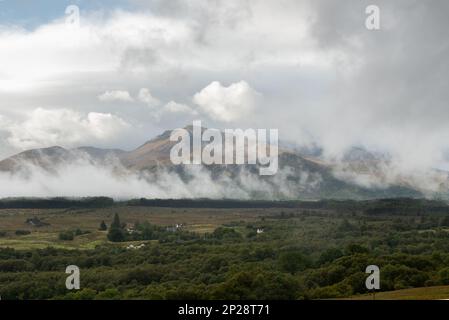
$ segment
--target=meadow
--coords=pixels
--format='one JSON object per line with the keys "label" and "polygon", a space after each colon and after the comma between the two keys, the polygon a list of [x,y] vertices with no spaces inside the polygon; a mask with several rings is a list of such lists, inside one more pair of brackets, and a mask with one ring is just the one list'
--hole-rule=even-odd
{"label": "meadow", "polygon": [[[102,221],[109,223],[113,218],[114,214],[119,214],[122,220],[129,223],[141,222],[145,221],[160,226],[172,226],[178,224],[183,224],[185,230],[201,234],[213,232],[219,226],[235,221],[242,221],[246,222],[255,221],[264,213],[257,210],[249,209],[230,210],[224,209],[200,209],[158,208],[138,207],[119,206],[110,208],[88,209],[79,208],[57,209],[0,209],[0,231],[6,233],[0,240],[0,248],[29,249],[42,249],[49,246],[68,249],[93,249],[98,245],[107,243],[107,232],[98,230]],[[79,229],[91,232],[78,237],[72,241],[62,241],[58,239],[59,232]],[[48,226],[36,227],[25,222],[36,217],[41,222],[48,223]],[[15,235],[16,230],[24,230],[32,232],[28,235]]]}

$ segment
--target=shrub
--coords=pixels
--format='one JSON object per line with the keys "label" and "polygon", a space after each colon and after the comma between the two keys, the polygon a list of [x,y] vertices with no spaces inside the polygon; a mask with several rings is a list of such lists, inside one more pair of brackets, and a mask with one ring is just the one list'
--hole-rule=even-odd
{"label": "shrub", "polygon": [[27,230],[17,230],[16,229],[15,234],[19,236],[25,235],[27,235],[31,234],[31,232]]}
{"label": "shrub", "polygon": [[105,222],[106,221],[102,221],[99,228],[100,231],[105,231],[107,230],[107,226]]}
{"label": "shrub", "polygon": [[74,238],[74,233],[71,231],[64,231],[66,232],[61,232],[59,235],[59,240],[68,241],[72,241]]}
{"label": "shrub", "polygon": [[282,270],[288,272],[292,274],[295,274],[296,272],[304,270],[308,265],[308,261],[300,252],[296,252],[292,251],[290,252],[285,252],[280,254],[279,259],[279,263]]}

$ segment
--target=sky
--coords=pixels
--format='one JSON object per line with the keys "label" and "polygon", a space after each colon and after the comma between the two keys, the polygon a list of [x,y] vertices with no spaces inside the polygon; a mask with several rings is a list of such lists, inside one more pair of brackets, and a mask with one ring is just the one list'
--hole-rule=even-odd
{"label": "sky", "polygon": [[[131,150],[165,130],[185,126],[198,119],[211,128],[252,128],[279,129],[279,139],[302,145],[321,145],[326,157],[339,158],[352,146],[363,146],[370,150],[389,152],[402,169],[411,171],[432,168],[448,168],[449,134],[449,18],[449,2],[444,0],[369,0],[286,0],[274,1],[252,0],[147,0],[92,0],[88,1],[0,0],[0,159],[28,149],[58,145],[69,148],[86,145]],[[373,4],[380,8],[380,30],[368,30],[365,25],[367,6]],[[79,21],[74,18],[73,11],[65,12],[70,4],[79,8]]]}

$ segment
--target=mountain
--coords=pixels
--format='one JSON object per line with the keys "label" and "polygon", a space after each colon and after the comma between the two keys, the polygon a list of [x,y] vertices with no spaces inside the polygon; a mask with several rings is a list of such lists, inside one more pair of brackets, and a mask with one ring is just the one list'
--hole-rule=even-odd
{"label": "mountain", "polygon": [[47,170],[51,170],[55,165],[69,161],[72,157],[69,151],[63,148],[58,146],[53,147],[40,149],[35,149],[22,152],[11,157],[3,160],[0,163],[0,171],[11,172],[15,172],[23,170],[25,164],[41,167]]}
{"label": "mountain", "polygon": [[126,153],[127,152],[119,149],[104,149],[87,146],[83,146],[75,149],[72,149],[76,152],[80,152],[88,154],[88,155],[94,159],[105,161],[107,159],[111,157],[119,157]]}
{"label": "mountain", "polygon": [[1,161],[0,162],[0,171],[13,173],[22,170],[27,166],[32,166],[41,168],[48,171],[53,171],[58,165],[72,163],[81,159],[84,159],[92,163],[104,163],[109,158],[116,158],[127,152],[116,149],[104,149],[92,147],[81,147],[73,149],[67,149],[57,146],[45,148],[28,150],[15,155]]}
{"label": "mountain", "polygon": [[[137,174],[146,179],[159,179],[161,172],[180,178],[177,183],[192,183],[201,184],[204,179],[212,183],[210,187],[220,187],[228,190],[233,188],[244,193],[244,197],[264,199],[268,196],[275,199],[317,199],[326,198],[349,199],[364,199],[394,197],[423,197],[421,190],[405,183],[391,184],[384,186],[373,186],[360,184],[355,180],[346,178],[345,173],[350,172],[354,174],[378,176],[382,175],[380,163],[386,160],[381,156],[359,148],[349,151],[338,164],[325,161],[318,156],[316,151],[303,154],[298,151],[281,144],[279,152],[279,172],[273,176],[258,176],[259,165],[205,165],[198,169],[190,165],[173,165],[170,160],[170,151],[175,143],[170,141],[171,130],[164,133],[148,141],[134,150],[126,151],[115,149],[101,149],[88,146],[72,149],[66,149],[58,146],[41,149],[29,150],[0,161],[0,172],[6,172],[13,175],[20,173],[30,176],[36,167],[54,175],[58,175],[58,167],[84,163],[103,168],[113,167],[114,174]],[[192,127],[185,127],[191,133]],[[158,182],[153,180],[151,184]]]}
{"label": "mountain", "polygon": [[170,137],[171,131],[165,131],[164,133],[149,141],[132,151],[121,154],[119,157],[125,167],[135,170],[140,170],[151,169],[159,165],[170,165],[170,150],[176,143],[170,141]]}

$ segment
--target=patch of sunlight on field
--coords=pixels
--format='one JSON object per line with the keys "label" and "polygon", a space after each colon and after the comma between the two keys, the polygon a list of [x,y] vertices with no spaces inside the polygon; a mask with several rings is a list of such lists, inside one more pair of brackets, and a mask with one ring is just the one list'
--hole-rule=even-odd
{"label": "patch of sunlight on field", "polygon": [[50,247],[65,249],[94,249],[96,246],[101,245],[107,242],[106,233],[98,231],[87,234],[78,236],[77,235],[73,241],[63,241],[58,239],[59,233],[37,232],[33,232],[29,235],[11,238],[0,238],[0,248],[13,248],[18,250],[35,249],[42,249]]}
{"label": "patch of sunlight on field", "polygon": [[[449,286],[437,286],[433,287],[416,288],[407,289],[385,292],[380,292],[375,294],[375,300],[444,300],[449,299]],[[373,294],[368,294],[366,295],[354,296],[348,299],[355,300],[373,300]]]}
{"label": "patch of sunlight on field", "polygon": [[213,224],[194,224],[196,225],[192,225],[188,226],[188,230],[190,231],[204,234],[205,233],[212,233],[217,227],[217,225]]}

